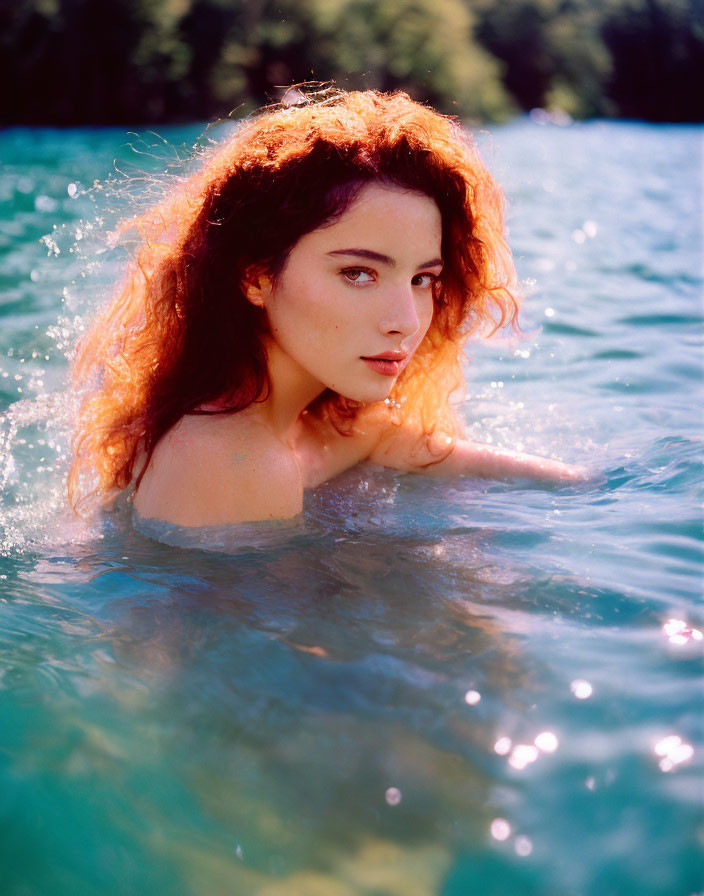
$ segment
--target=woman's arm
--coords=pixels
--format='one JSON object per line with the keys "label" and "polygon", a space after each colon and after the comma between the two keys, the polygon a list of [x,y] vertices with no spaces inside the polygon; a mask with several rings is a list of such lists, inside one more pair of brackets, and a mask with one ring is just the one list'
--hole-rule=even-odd
{"label": "woman's arm", "polygon": [[511,478],[520,478],[569,483],[585,482],[590,476],[585,469],[569,465],[559,461],[508,449],[502,449],[457,438],[451,448],[440,439],[429,438],[420,433],[401,427],[390,426],[386,431],[368,458],[373,462],[396,469],[433,475],[464,475],[496,479]]}
{"label": "woman's arm", "polygon": [[524,478],[560,482],[582,482],[588,478],[585,470],[559,461],[517,451],[497,448],[464,440],[457,440],[450,453],[437,463],[424,468],[422,472],[441,475],[469,475],[494,479],[513,478]]}

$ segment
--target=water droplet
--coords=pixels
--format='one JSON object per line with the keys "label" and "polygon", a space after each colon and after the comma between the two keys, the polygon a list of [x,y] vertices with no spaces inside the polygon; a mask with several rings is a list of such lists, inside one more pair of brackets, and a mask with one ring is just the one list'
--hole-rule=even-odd
{"label": "water droplet", "polygon": [[46,195],[43,194],[36,197],[34,203],[36,211],[45,212],[54,212],[57,208],[58,204],[56,200]]}
{"label": "water droplet", "polygon": [[526,857],[531,854],[533,847],[532,841],[526,836],[520,835],[516,837],[514,845],[515,850],[518,855],[522,857]]}
{"label": "water droplet", "polygon": [[400,790],[395,787],[391,787],[386,790],[385,795],[385,800],[389,806],[395,806],[399,805],[402,799],[402,795]]}

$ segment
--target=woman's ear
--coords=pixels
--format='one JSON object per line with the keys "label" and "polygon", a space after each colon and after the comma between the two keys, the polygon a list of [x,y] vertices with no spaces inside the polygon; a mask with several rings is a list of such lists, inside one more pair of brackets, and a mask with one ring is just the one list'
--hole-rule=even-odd
{"label": "woman's ear", "polygon": [[266,301],[271,291],[272,286],[270,278],[262,272],[250,269],[245,272],[243,279],[243,291],[248,301],[255,306],[262,308],[266,308]]}

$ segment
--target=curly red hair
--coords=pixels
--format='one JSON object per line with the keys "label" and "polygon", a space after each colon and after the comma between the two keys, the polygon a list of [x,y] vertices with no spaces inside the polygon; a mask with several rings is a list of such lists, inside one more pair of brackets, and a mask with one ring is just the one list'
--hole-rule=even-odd
{"label": "curly red hair", "polygon": [[[410,365],[396,383],[392,396],[395,422],[412,421],[424,433],[456,431],[449,395],[464,383],[461,365],[462,345],[468,333],[485,323],[495,329],[515,320],[517,309],[515,268],[503,234],[503,194],[481,160],[471,138],[457,122],[411,100],[406,94],[363,91],[314,97],[294,106],[270,108],[243,122],[229,138],[209,151],[200,170],[177,184],[158,206],[120,226],[121,233],[135,229],[140,240],[124,281],[78,347],[73,367],[74,381],[86,389],[74,443],[74,457],[68,481],[70,503],[77,511],[89,497],[100,497],[137,481],[136,461],[144,470],[159,439],[186,413],[233,413],[266,396],[269,386],[264,337],[267,331],[266,316],[245,298],[246,282],[261,272],[275,279],[300,237],[342,214],[366,182],[383,182],[425,194],[436,202],[442,217],[443,274],[434,291],[435,311],[431,327]],[[341,432],[363,407],[327,390],[310,410],[329,417]]]}

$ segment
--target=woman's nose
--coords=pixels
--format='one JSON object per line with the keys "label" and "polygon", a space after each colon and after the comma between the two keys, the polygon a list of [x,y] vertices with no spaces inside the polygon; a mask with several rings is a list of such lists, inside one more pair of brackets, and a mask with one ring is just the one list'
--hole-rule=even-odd
{"label": "woman's nose", "polygon": [[393,292],[380,322],[380,328],[383,333],[389,335],[398,334],[404,338],[415,334],[420,326],[420,320],[412,287],[404,289],[398,289]]}

